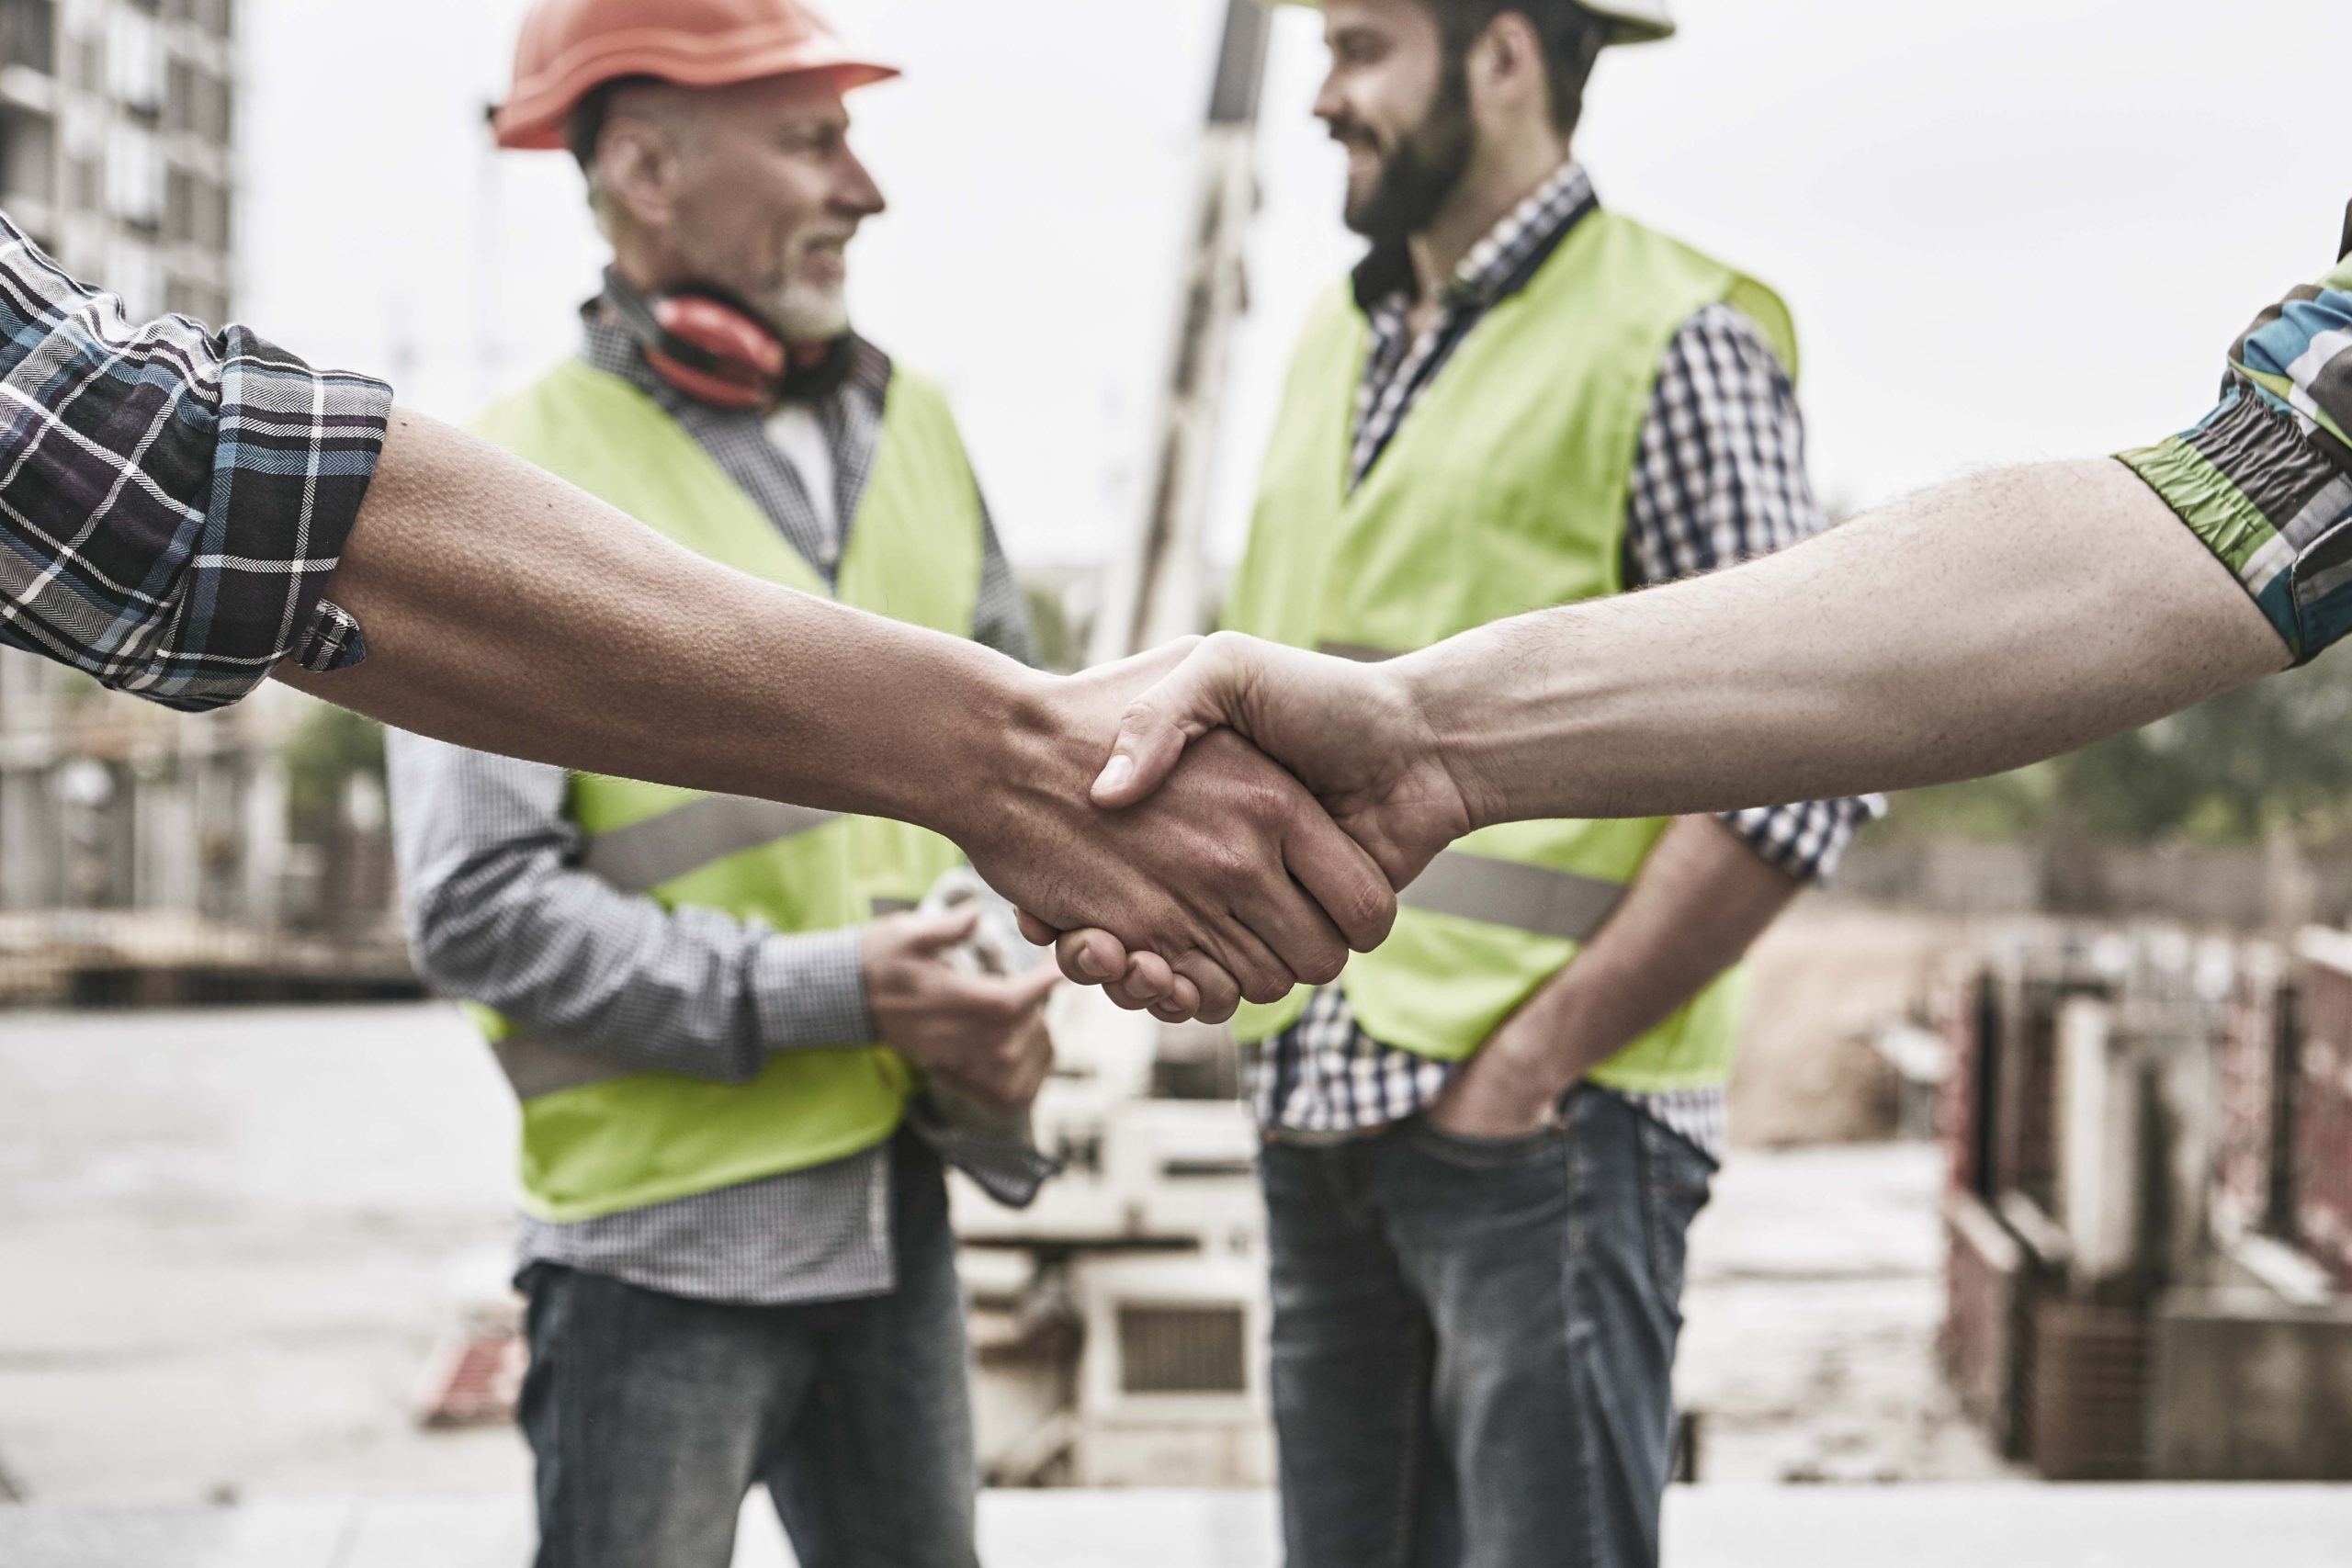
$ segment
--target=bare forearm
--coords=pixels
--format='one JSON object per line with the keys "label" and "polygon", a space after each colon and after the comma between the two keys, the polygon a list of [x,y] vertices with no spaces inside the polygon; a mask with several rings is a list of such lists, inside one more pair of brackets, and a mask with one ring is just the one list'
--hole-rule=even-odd
{"label": "bare forearm", "polygon": [[590,770],[944,825],[954,784],[1005,730],[1023,674],[1013,662],[968,642],[867,615],[714,565],[546,474],[447,426],[405,412],[396,414],[375,477],[330,592],[364,626],[370,655],[357,669],[321,676],[284,668],[288,683],[401,728],[481,749]]}
{"label": "bare forearm", "polygon": [[1689,812],[1944,782],[2022,765],[2158,717],[2282,668],[2289,656],[2258,611],[2172,512],[2119,463],[2098,460],[1987,474],[1930,491],[1785,552],[1730,571],[1609,601],[1532,614],[1467,634],[1393,665],[1428,716],[1478,820]]}
{"label": "bare forearm", "polygon": [[1107,924],[1198,976],[1205,1010],[1222,1018],[1240,994],[1262,1000],[1336,975],[1350,946],[1369,947],[1385,934],[1395,900],[1378,868],[1292,778],[1237,740],[1188,773],[1178,798],[1143,813],[1104,811],[1085,796],[1127,694],[1166,669],[1175,656],[1131,660],[1072,680],[1042,675],[978,645],[858,612],[713,565],[530,466],[426,418],[398,414],[330,591],[364,627],[371,652],[357,668],[319,676],[280,667],[289,683],[401,728],[480,750],[593,771],[901,819],[938,830],[963,846],[990,882],[1059,927]]}

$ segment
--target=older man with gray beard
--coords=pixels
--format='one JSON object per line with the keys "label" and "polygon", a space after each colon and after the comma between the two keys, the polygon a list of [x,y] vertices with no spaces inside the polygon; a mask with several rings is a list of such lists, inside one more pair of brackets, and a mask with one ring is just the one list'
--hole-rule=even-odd
{"label": "older man with gray beard", "polygon": [[[965,1332],[939,1153],[953,1130],[913,1131],[926,1084],[1010,1109],[1034,1097],[1051,1057],[1040,1016],[1050,976],[970,974],[950,960],[974,917],[910,911],[961,855],[943,838],[900,823],[571,772],[400,735],[390,755],[400,855],[420,969],[475,1011],[521,1103],[520,1285],[528,1295],[531,1362],[520,1415],[537,1460],[542,1565],[725,1565],[746,1490],[764,1482],[804,1564],[972,1565],[974,1472]],[[891,73],[852,58],[797,0],[543,0],[526,23],[514,91],[494,123],[504,146],[571,149],[614,255],[601,292],[582,309],[582,351],[482,419],[481,433],[699,552],[739,570],[1027,659],[1031,641],[1022,603],[941,393],[849,329],[846,246],[884,197],[849,146],[844,93]],[[1000,1146],[991,1179],[1016,1201],[1034,1190],[1043,1163]]]}

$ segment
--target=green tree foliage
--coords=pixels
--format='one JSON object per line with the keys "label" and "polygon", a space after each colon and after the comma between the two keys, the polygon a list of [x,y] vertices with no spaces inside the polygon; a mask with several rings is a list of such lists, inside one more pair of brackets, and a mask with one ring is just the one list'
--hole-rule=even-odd
{"label": "green tree foliage", "polygon": [[1084,658],[1083,629],[1073,623],[1058,589],[1043,581],[1024,582],[1023,590],[1031,623],[1035,654],[1040,668],[1066,674],[1080,667]]}
{"label": "green tree foliage", "polygon": [[288,807],[291,835],[300,841],[316,841],[326,836],[348,781],[356,773],[371,774],[380,784],[384,775],[383,727],[349,710],[321,703],[305,715],[288,737],[284,753],[288,781]]}
{"label": "green tree foliage", "polygon": [[2178,839],[2205,843],[2249,842],[2282,829],[2313,848],[2352,840],[2352,661],[2324,660],[2077,752],[1994,778],[1913,792],[1897,799],[1888,827],[1904,834],[2125,841]]}

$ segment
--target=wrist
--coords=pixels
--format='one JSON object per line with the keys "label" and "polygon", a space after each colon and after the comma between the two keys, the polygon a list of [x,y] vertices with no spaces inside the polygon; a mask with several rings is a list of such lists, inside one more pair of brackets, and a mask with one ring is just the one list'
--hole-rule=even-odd
{"label": "wrist", "polygon": [[1394,694],[1427,739],[1430,762],[1449,781],[1461,804],[1464,833],[1507,819],[1501,793],[1478,764],[1477,719],[1483,700],[1478,682],[1492,685],[1491,674],[1481,676],[1461,645],[1469,639],[1458,637],[1377,667],[1376,678],[1394,682]]}
{"label": "wrist", "polygon": [[1572,1001],[1540,990],[1492,1036],[1482,1055],[1495,1057],[1490,1067],[1533,1097],[1547,1100],[1558,1097],[1579,1079],[1594,1059],[1576,1024]]}
{"label": "wrist", "polygon": [[1090,775],[1083,763],[1058,754],[1068,750],[1068,736],[1058,723],[1051,694],[1054,679],[992,653],[951,674],[937,721],[945,730],[938,754],[950,762],[942,768],[906,767],[893,770],[890,808],[882,813],[935,831],[969,849],[974,842],[1002,832],[1012,798],[1050,780],[1074,790],[1074,798],[1083,798]]}
{"label": "wrist", "polygon": [[838,1047],[866,1043],[877,1035],[871,1009],[869,953],[863,927],[802,933],[769,933],[754,960],[757,969],[751,991],[763,1043],[769,1050]]}

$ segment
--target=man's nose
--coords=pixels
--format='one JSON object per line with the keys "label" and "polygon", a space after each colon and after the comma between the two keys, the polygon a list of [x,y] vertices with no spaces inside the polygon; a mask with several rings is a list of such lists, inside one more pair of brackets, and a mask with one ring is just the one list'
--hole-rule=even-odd
{"label": "man's nose", "polygon": [[1336,72],[1327,75],[1319,87],[1312,107],[1313,116],[1329,126],[1348,117],[1344,98],[1337,85]]}
{"label": "man's nose", "polygon": [[875,180],[861,162],[853,154],[845,154],[845,167],[843,177],[837,187],[834,199],[837,209],[847,215],[861,219],[876,216],[887,209],[887,201]]}

